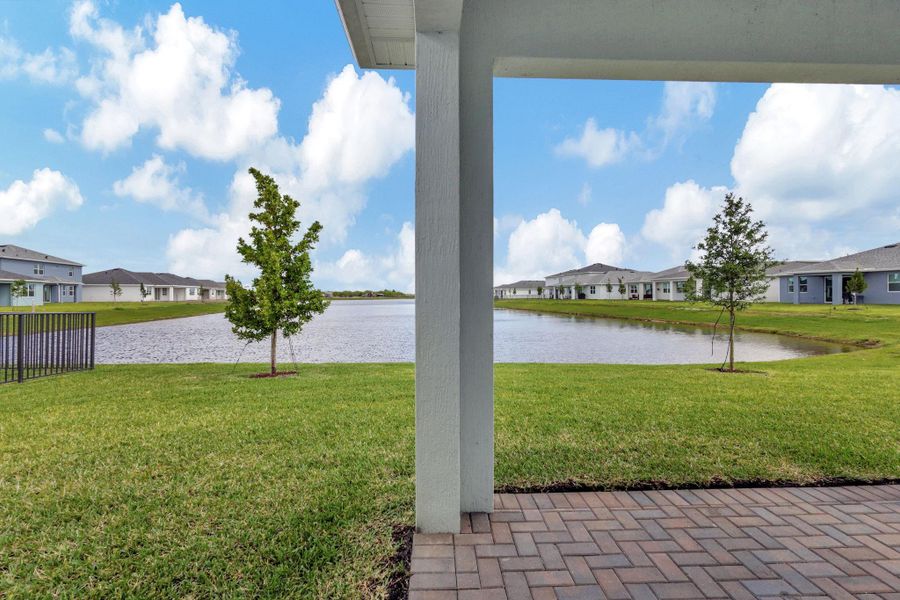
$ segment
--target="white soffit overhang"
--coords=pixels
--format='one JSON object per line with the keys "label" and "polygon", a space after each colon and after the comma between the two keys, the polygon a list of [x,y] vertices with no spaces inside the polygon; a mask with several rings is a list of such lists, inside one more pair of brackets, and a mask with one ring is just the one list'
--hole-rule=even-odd
{"label": "white soffit overhang", "polygon": [[415,64],[415,13],[413,0],[335,0],[357,62],[361,68],[412,69]]}

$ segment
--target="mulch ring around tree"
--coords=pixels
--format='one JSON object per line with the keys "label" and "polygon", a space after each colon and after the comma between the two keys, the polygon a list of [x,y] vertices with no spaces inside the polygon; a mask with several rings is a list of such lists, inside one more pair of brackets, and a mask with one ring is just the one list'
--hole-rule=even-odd
{"label": "mulch ring around tree", "polygon": [[277,371],[275,374],[270,372],[252,374],[248,377],[253,378],[264,378],[287,377],[295,375],[299,372],[297,371]]}

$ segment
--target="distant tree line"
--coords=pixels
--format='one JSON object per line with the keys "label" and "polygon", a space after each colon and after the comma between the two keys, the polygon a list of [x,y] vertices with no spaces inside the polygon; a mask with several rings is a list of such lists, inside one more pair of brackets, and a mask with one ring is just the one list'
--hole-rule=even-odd
{"label": "distant tree line", "polygon": [[375,297],[396,298],[412,298],[414,295],[394,290],[383,289],[385,290],[349,290],[335,291],[331,292],[331,295],[336,298],[367,297],[371,298]]}

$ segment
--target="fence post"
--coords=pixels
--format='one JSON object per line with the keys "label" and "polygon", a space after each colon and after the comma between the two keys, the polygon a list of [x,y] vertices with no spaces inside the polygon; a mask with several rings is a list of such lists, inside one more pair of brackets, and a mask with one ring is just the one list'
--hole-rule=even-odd
{"label": "fence post", "polygon": [[94,369],[95,365],[95,342],[96,320],[96,313],[91,313],[90,325],[91,329],[90,344],[90,369]]}
{"label": "fence post", "polygon": [[23,383],[24,379],[24,319],[25,315],[19,313],[17,321],[18,321],[17,325],[18,329],[17,334],[17,377],[18,383]]}

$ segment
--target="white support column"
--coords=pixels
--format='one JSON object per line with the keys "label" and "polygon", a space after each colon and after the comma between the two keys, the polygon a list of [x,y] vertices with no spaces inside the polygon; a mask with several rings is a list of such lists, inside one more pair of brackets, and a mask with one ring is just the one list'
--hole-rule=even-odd
{"label": "white support column", "polygon": [[832,276],[832,305],[843,305],[843,273],[834,273]]}
{"label": "white support column", "polygon": [[459,35],[453,32],[429,33],[416,33],[417,70],[416,193],[416,521],[420,532],[459,532],[461,512],[491,512],[493,504],[493,366],[492,259],[493,255],[492,156],[492,72],[489,64],[483,71],[466,66],[460,55]]}
{"label": "white support column", "polygon": [[461,474],[460,505],[462,512],[492,512],[494,479],[493,342],[493,305],[489,298],[493,275],[493,63],[480,54],[467,53],[468,44],[463,41],[460,61],[461,159],[460,163],[461,201],[460,271],[461,381],[460,416],[460,460]]}
{"label": "white support column", "polygon": [[461,330],[460,281],[460,171],[459,38],[457,33],[416,33],[416,226],[415,230],[416,284],[416,520],[420,532],[458,532],[460,525],[460,346]]}

